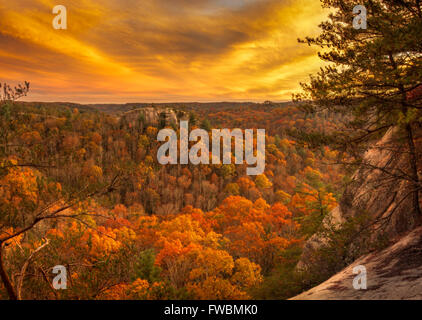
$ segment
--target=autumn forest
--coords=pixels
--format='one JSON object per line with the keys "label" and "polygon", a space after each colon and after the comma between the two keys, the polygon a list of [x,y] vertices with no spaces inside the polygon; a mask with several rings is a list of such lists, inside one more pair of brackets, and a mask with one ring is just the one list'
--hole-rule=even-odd
{"label": "autumn forest", "polygon": [[[415,279],[422,277],[422,156],[422,3],[418,0],[387,0],[365,1],[341,0],[301,1],[175,1],[147,0],[132,6],[133,2],[107,0],[99,7],[90,1],[68,1],[69,21],[52,16],[49,1],[18,0],[6,6],[0,3],[0,300],[282,300],[296,297],[314,299],[355,299],[422,298]],[[157,157],[161,145],[158,133],[165,129],[174,133],[175,146],[182,146],[181,121],[211,137],[214,129],[246,131],[265,129],[265,170],[260,175],[248,175],[248,160],[237,163],[236,138],[229,137],[230,152],[221,146],[232,163],[162,164]],[[354,263],[370,269],[371,283],[367,292],[366,279],[356,287],[352,280]],[[249,141],[258,150],[258,134]],[[186,139],[190,148],[198,142]],[[218,156],[209,150],[209,159]]]}
{"label": "autumn forest", "polygon": [[[275,292],[269,279],[283,267],[289,273],[298,259],[302,242],[317,230],[325,214],[335,207],[340,190],[335,187],[345,177],[340,167],[331,164],[336,162],[337,153],[326,147],[314,151],[297,143],[286,132],[292,127],[305,129],[321,126],[329,127],[329,121],[319,117],[306,118],[302,112],[290,104],[245,106],[241,104],[209,109],[199,107],[198,113],[182,106],[178,113],[189,117],[192,124],[209,130],[213,124],[230,126],[234,121],[226,116],[228,112],[252,127],[268,127],[265,173],[255,177],[245,175],[245,166],[225,165],[192,165],[160,166],[154,158],[159,143],[155,140],[159,127],[146,121],[142,108],[118,115],[73,107],[22,103],[4,103],[2,107],[2,141],[1,210],[9,214],[2,216],[2,264],[14,289],[7,290],[3,281],[2,297],[12,294],[25,299],[221,299],[286,298],[289,292]],[[70,285],[68,290],[57,291],[51,288],[52,268],[57,265],[67,266]],[[138,116],[134,123],[127,120],[127,113]],[[272,127],[266,123],[271,114]]]}

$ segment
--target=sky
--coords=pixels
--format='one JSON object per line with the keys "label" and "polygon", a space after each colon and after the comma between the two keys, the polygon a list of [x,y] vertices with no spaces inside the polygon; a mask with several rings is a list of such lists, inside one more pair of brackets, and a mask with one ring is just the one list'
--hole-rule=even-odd
{"label": "sky", "polygon": [[[14,85],[25,80],[31,82],[31,90],[25,101],[53,101],[93,103],[220,101],[290,101],[292,93],[300,89],[299,82],[307,80],[309,75],[317,71],[322,64],[316,55],[316,49],[297,42],[297,38],[319,34],[318,24],[326,18],[326,13],[317,0],[103,0],[0,0],[0,82],[6,82]],[[51,10],[59,4],[67,8],[67,30],[54,30],[52,22],[55,16]]]}

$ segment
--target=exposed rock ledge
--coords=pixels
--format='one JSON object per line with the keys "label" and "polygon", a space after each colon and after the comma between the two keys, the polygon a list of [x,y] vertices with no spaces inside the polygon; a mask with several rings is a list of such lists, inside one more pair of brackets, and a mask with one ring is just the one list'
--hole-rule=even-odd
{"label": "exposed rock ledge", "polygon": [[149,126],[158,126],[161,120],[165,121],[166,125],[174,124],[178,124],[178,114],[184,118],[188,117],[185,112],[181,111],[176,112],[176,111],[170,108],[158,107],[141,107],[127,112],[122,115],[121,120],[127,123],[132,127],[136,127],[141,115],[143,117],[144,125]]}
{"label": "exposed rock ledge", "polygon": [[[422,299],[422,228],[419,227],[406,235],[393,245],[379,252],[369,254],[360,258],[343,270],[321,284],[291,299],[293,300],[354,300],[360,299],[364,300],[387,299]],[[366,267],[367,273],[367,290],[355,290],[352,283],[355,276],[353,273],[353,268],[358,265],[362,265]]]}

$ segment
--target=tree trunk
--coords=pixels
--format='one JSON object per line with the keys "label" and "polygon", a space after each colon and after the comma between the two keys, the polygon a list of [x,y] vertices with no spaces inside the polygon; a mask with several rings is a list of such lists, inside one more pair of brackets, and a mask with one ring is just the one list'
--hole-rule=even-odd
{"label": "tree trunk", "polygon": [[5,287],[8,294],[10,300],[17,300],[17,296],[14,288],[8,276],[4,266],[3,255],[3,243],[0,243],[0,276],[4,286]]}
{"label": "tree trunk", "polygon": [[414,186],[415,190],[413,191],[412,198],[413,205],[414,209],[419,216],[422,216],[419,200],[419,195],[420,183],[418,173],[417,159],[417,155],[416,148],[414,142],[412,129],[411,124],[407,124],[406,127],[407,136],[409,151],[409,160],[411,171],[411,176],[414,182]]}

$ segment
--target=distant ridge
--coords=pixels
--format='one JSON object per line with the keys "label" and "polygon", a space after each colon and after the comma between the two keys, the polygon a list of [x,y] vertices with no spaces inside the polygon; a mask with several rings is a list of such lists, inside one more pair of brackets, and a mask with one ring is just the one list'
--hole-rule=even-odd
{"label": "distant ridge", "polygon": [[25,104],[35,106],[40,105],[77,108],[86,111],[100,111],[106,113],[122,113],[139,108],[150,107],[157,107],[184,108],[188,111],[199,108],[217,108],[215,109],[231,107],[249,107],[253,106],[258,107],[282,107],[291,104],[291,102],[275,102],[267,101],[263,103],[251,102],[183,102],[161,103],[148,103],[144,102],[136,103],[114,104],[83,104],[68,102],[35,102],[17,102],[20,104]]}

